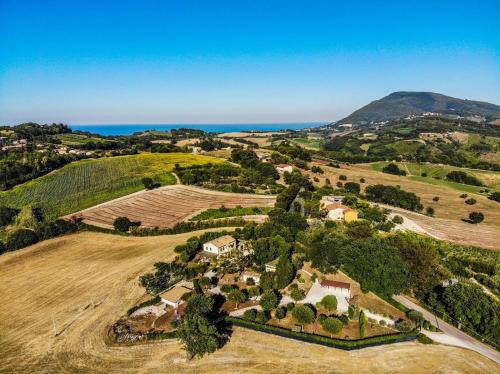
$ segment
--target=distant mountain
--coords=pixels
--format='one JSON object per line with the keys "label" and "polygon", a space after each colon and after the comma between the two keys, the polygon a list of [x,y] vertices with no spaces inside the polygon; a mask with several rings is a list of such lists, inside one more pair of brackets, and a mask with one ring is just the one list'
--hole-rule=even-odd
{"label": "distant mountain", "polygon": [[462,116],[480,116],[489,119],[500,118],[500,106],[485,102],[459,99],[432,92],[395,92],[379,100],[376,100],[357,110],[347,117],[336,123],[345,124],[350,123],[359,124],[397,119],[412,115],[417,115],[429,112],[444,114],[452,114]]}

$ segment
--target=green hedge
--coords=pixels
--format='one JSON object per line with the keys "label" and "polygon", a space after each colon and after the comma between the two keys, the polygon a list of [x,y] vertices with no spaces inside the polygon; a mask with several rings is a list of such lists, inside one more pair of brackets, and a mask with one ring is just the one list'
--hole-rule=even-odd
{"label": "green hedge", "polygon": [[417,330],[409,332],[383,335],[354,340],[346,340],[305,333],[296,332],[286,329],[270,325],[263,324],[234,317],[226,317],[226,321],[230,322],[237,326],[247,328],[266,333],[310,343],[346,350],[352,350],[381,345],[409,341],[416,339],[419,334]]}
{"label": "green hedge", "polygon": [[147,340],[157,340],[172,339],[177,338],[177,332],[175,329],[174,331],[166,332],[152,332],[147,334],[146,336]]}
{"label": "green hedge", "polygon": [[105,228],[87,224],[84,224],[84,228],[89,231],[113,234],[127,236],[149,236],[168,235],[172,235],[205,229],[225,227],[238,227],[243,226],[248,222],[243,219],[238,218],[234,219],[228,219],[209,221],[182,222],[176,225],[172,228],[157,229],[153,228],[139,228],[130,232],[120,232],[116,230]]}
{"label": "green hedge", "polygon": [[159,297],[158,295],[153,298],[149,300],[135,306],[134,306],[127,311],[127,315],[131,315],[133,313],[137,310],[143,307],[150,306],[159,303],[161,300],[160,295]]}

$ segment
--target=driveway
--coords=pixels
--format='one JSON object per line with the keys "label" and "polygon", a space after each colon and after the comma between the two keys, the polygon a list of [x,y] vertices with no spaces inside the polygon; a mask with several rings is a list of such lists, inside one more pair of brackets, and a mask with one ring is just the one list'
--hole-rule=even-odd
{"label": "driveway", "polygon": [[422,313],[424,317],[436,327],[440,329],[443,333],[431,332],[423,329],[421,332],[435,341],[439,343],[466,348],[477,352],[491,359],[500,365],[500,353],[487,345],[484,344],[450,324],[440,319],[419,305],[401,295],[394,296],[392,298],[409,308],[416,310]]}

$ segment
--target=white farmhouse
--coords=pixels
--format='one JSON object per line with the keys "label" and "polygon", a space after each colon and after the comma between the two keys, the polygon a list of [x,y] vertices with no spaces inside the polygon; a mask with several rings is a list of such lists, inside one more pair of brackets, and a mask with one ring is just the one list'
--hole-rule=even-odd
{"label": "white farmhouse", "polygon": [[336,296],[343,296],[347,298],[351,298],[351,287],[350,283],[328,280],[323,280],[320,284],[321,288],[324,288],[330,291]]}
{"label": "white farmhouse", "polygon": [[276,168],[278,172],[283,172],[281,173],[287,172],[291,173],[293,170],[293,166],[289,164],[282,164],[278,165],[277,168]]}
{"label": "white farmhouse", "polygon": [[191,291],[189,288],[182,286],[175,286],[169,290],[164,292],[159,295],[162,302],[176,309],[182,302],[182,296]]}
{"label": "white farmhouse", "polygon": [[228,252],[237,248],[238,247],[236,239],[229,235],[225,235],[203,244],[203,251],[213,254],[217,255],[217,256]]}

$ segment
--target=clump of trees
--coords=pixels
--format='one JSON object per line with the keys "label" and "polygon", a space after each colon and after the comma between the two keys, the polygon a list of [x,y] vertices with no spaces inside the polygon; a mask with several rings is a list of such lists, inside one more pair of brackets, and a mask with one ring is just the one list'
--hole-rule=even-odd
{"label": "clump of trees", "polygon": [[413,193],[405,191],[399,188],[392,186],[386,186],[381,184],[366,186],[365,192],[367,199],[376,202],[384,203],[395,206],[414,211],[419,211],[423,209],[423,206],[420,201],[420,198]]}
{"label": "clump of trees", "polygon": [[132,227],[136,227],[140,226],[140,222],[136,222],[132,221],[127,217],[118,217],[113,221],[113,226],[117,231],[122,232],[128,232]]}
{"label": "clump of trees", "polygon": [[382,172],[395,175],[406,176],[407,172],[403,170],[398,167],[399,166],[393,163],[389,163],[389,164],[384,167],[383,166]]}
{"label": "clump of trees", "polygon": [[451,171],[453,172],[449,172],[446,176],[446,180],[447,179],[454,182],[471,185],[478,186],[483,186],[483,183],[477,178],[462,171]]}

